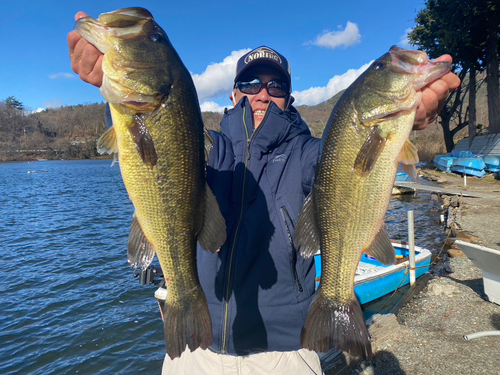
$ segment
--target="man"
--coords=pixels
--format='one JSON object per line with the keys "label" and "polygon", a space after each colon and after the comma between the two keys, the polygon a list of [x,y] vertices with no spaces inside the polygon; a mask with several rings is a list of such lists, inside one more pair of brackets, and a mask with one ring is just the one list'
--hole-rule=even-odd
{"label": "man", "polygon": [[[319,147],[319,140],[311,136],[309,129],[292,104],[290,67],[286,58],[272,49],[262,46],[246,54],[238,61],[231,99],[235,107],[226,112],[221,123],[222,133],[212,132],[214,142],[207,169],[207,180],[218,201],[227,226],[227,240],[216,256],[198,248],[198,273],[209,305],[213,329],[213,342],[209,350],[186,351],[173,361],[166,355],[163,370],[164,374],[217,374],[221,373],[256,374],[322,374],[319,358],[316,353],[300,348],[300,333],[314,293],[315,270],[313,260],[305,260],[297,253],[294,243],[294,229],[303,201],[311,190]],[[102,82],[101,53],[72,31],[67,37],[73,69],[85,81],[100,87]],[[455,75],[449,74],[423,89],[423,102],[417,113],[415,129],[425,128],[430,120],[434,118],[449,92],[461,83]],[[442,56],[442,60],[451,61],[451,56]],[[86,15],[80,11],[75,19]]]}

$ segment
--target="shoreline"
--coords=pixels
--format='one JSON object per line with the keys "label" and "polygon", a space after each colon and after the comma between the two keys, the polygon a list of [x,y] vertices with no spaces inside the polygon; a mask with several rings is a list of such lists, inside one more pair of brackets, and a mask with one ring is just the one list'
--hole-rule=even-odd
{"label": "shoreline", "polygon": [[[499,372],[498,363],[500,356],[500,337],[484,337],[469,341],[464,340],[462,336],[477,332],[500,330],[500,305],[488,301],[484,291],[482,272],[452,244],[454,239],[450,239],[450,244],[444,248],[451,249],[449,264],[453,272],[431,277],[427,285],[396,314],[399,326],[389,340],[373,343],[375,354],[371,365],[360,364],[349,373],[354,374],[399,375],[458,374],[494,374]],[[457,235],[460,239],[495,249],[500,250],[500,234],[498,228],[500,221],[500,182],[492,175],[481,178],[467,177],[467,183],[465,187],[463,177],[453,173],[443,173],[434,169],[430,163],[422,168],[421,173],[427,178],[438,182],[441,187],[460,190],[490,193],[493,198],[482,198],[462,197],[460,209],[461,213]]]}

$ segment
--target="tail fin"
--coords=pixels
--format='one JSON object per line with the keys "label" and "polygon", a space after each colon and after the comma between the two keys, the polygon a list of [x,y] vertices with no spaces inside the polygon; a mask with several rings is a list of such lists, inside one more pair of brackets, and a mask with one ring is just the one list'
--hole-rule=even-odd
{"label": "tail fin", "polygon": [[170,294],[168,295],[167,300],[162,309],[162,313],[164,321],[164,334],[167,352],[171,359],[182,356],[181,355],[187,346],[192,352],[199,347],[206,349],[212,342],[212,330],[211,319],[206,299],[201,287],[197,287],[194,291],[191,291],[190,297],[175,301],[169,300]]}
{"label": "tail fin", "polygon": [[326,352],[335,347],[347,352],[352,355],[360,357],[364,359],[371,359],[372,353],[370,338],[359,302],[355,298],[348,303],[344,304],[327,299],[320,288],[319,288],[310,307],[306,321],[301,333],[301,345],[305,348],[319,352]]}

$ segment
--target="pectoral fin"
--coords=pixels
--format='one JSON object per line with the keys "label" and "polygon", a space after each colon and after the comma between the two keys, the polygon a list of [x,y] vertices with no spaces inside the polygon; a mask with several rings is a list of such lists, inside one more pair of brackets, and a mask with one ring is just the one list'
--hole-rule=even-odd
{"label": "pectoral fin", "polygon": [[140,155],[143,162],[147,165],[151,167],[155,166],[157,162],[157,156],[153,140],[145,124],[145,115],[135,115],[135,122],[130,126],[128,128],[133,140],[135,146]]}
{"label": "pectoral fin", "polygon": [[118,153],[118,149],[115,127],[111,127],[100,137],[97,143],[97,151],[101,154],[107,153],[110,154],[114,153]]}
{"label": "pectoral fin", "polygon": [[155,250],[144,234],[136,217],[134,216],[133,222],[132,222],[128,240],[128,261],[131,266],[136,270],[139,264],[143,271],[147,269],[151,263],[153,259],[155,254]]}
{"label": "pectoral fin", "polygon": [[97,151],[101,154],[107,153],[109,154],[113,154],[113,161],[111,167],[118,161],[118,149],[115,127],[111,127],[100,137],[97,143]]}
{"label": "pectoral fin", "polygon": [[302,207],[295,229],[295,240],[297,247],[304,258],[307,259],[315,255],[320,248],[320,237],[315,218],[313,201],[310,193]]}
{"label": "pectoral fin", "polygon": [[401,164],[402,170],[414,179],[418,178],[417,172],[415,166],[419,161],[418,151],[408,138],[403,146],[399,155],[397,159]]}
{"label": "pectoral fin", "polygon": [[226,239],[226,229],[225,220],[222,215],[217,201],[207,183],[205,186],[205,213],[203,226],[198,236],[198,240],[202,248],[211,252],[214,253],[223,245]]}
{"label": "pectoral fin", "polygon": [[384,226],[382,226],[376,236],[369,248],[365,253],[379,260],[382,264],[387,265],[394,264],[396,260],[396,256],[394,248]]}
{"label": "pectoral fin", "polygon": [[373,168],[377,161],[385,146],[387,139],[380,136],[379,131],[377,126],[375,126],[363,145],[360,150],[355,161],[354,165],[354,169],[357,174],[363,177],[367,176]]}

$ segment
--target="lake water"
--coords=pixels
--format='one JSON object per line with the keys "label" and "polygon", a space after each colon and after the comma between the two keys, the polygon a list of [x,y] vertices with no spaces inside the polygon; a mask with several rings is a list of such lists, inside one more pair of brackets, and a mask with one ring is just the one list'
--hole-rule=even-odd
{"label": "lake water", "polygon": [[[49,161],[9,163],[0,164],[0,236],[2,265],[0,271],[0,374],[159,374],[165,353],[162,324],[154,293],[156,287],[141,285],[126,260],[127,237],[132,218],[133,208],[122,182],[118,165],[110,168],[111,160],[92,160],[88,161]],[[395,198],[391,203],[386,220],[388,232],[392,238],[407,240],[407,210],[415,210],[416,244],[438,252],[445,238],[437,222],[437,214],[429,212],[430,197],[428,193],[420,193],[416,196]],[[48,172],[29,173],[44,170]]]}

